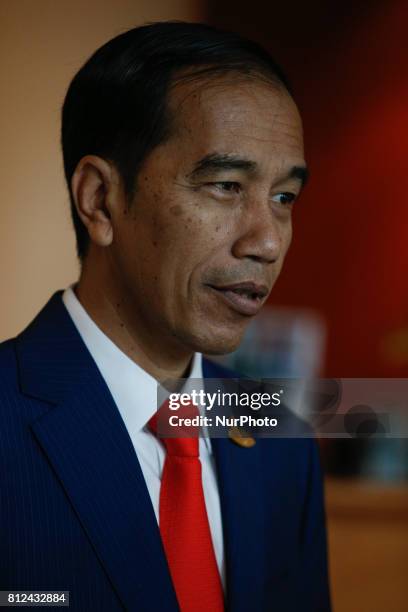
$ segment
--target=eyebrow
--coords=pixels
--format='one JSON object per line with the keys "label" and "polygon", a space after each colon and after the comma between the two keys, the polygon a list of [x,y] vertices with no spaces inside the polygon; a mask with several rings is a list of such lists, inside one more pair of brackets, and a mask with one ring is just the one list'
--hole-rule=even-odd
{"label": "eyebrow", "polygon": [[288,178],[292,178],[299,179],[303,187],[305,186],[309,179],[310,173],[307,167],[305,166],[294,166],[291,170],[288,175]]}
{"label": "eyebrow", "polygon": [[[258,164],[254,161],[234,155],[228,154],[213,153],[207,155],[198,161],[187,177],[195,179],[215,171],[236,170],[242,170],[250,174],[255,173],[258,168]],[[304,187],[309,177],[309,172],[306,166],[293,166],[288,173],[278,181],[294,178],[299,180]]]}
{"label": "eyebrow", "polygon": [[257,166],[256,162],[239,157],[235,155],[228,154],[212,153],[204,157],[196,163],[192,171],[188,176],[191,178],[197,178],[210,172],[214,171],[233,170],[233,169],[244,170],[249,173],[256,171]]}

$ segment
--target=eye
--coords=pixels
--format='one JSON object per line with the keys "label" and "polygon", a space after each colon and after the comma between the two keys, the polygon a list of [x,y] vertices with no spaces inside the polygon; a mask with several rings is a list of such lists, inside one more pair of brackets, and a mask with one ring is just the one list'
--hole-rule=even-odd
{"label": "eye", "polygon": [[284,192],[277,194],[271,199],[275,202],[286,205],[291,204],[295,201],[296,197],[296,194],[289,192]]}
{"label": "eye", "polygon": [[211,186],[224,193],[239,193],[241,187],[240,183],[233,181],[219,181],[221,182],[210,183],[209,186]]}

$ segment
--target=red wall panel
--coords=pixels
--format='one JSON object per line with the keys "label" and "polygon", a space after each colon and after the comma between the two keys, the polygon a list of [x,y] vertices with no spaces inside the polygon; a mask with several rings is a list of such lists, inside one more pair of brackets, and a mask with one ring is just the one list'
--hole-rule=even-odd
{"label": "red wall panel", "polygon": [[307,159],[311,169],[311,180],[294,213],[294,239],[282,274],[271,297],[273,304],[312,307],[325,318],[328,328],[328,342],[325,371],[327,376],[396,376],[408,374],[408,130],[408,2],[387,1],[364,3],[313,2],[287,8],[261,4],[258,11],[252,11],[250,20],[245,16],[249,6],[235,2],[229,14],[227,8],[233,4],[224,1],[224,12],[215,12],[213,22],[241,31],[267,45],[289,73],[304,120]]}

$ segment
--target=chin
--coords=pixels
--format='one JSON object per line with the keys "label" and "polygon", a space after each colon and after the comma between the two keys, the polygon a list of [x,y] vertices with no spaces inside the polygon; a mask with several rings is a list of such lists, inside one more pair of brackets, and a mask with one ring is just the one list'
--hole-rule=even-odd
{"label": "chin", "polygon": [[202,348],[198,351],[204,354],[217,356],[218,355],[224,355],[232,352],[236,350],[240,344],[240,340],[235,342],[227,341],[221,344],[219,340],[217,342],[209,344]]}
{"label": "chin", "polygon": [[189,334],[188,340],[185,334],[184,339],[194,351],[209,355],[222,355],[230,353],[237,349],[242,339],[243,334],[245,330],[233,330],[226,328],[228,329],[223,329],[209,330],[205,333]]}

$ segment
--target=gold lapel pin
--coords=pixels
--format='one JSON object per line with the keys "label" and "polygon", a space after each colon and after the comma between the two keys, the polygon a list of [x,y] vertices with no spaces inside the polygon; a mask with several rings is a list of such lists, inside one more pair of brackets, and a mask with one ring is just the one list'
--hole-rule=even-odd
{"label": "gold lapel pin", "polygon": [[234,426],[229,429],[228,434],[229,438],[235,443],[240,446],[244,448],[250,448],[254,446],[256,442],[254,438],[243,435],[239,428]]}

